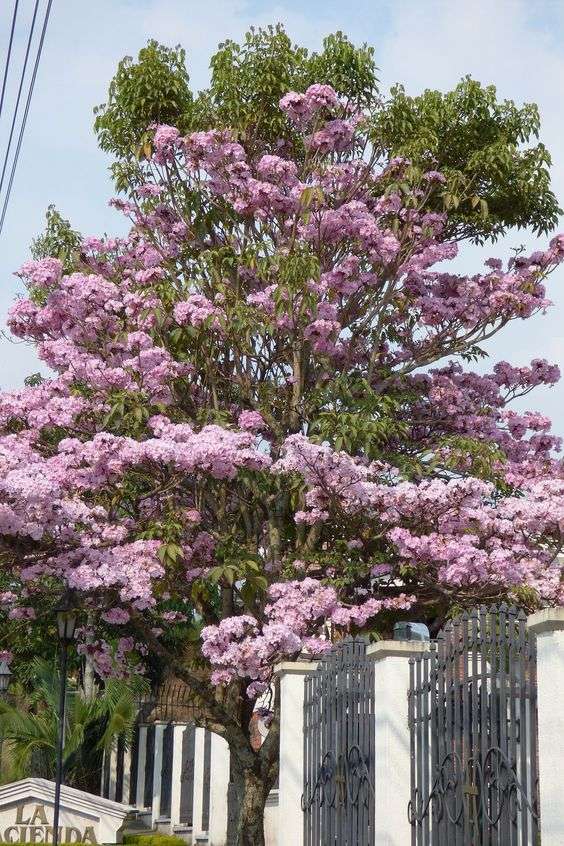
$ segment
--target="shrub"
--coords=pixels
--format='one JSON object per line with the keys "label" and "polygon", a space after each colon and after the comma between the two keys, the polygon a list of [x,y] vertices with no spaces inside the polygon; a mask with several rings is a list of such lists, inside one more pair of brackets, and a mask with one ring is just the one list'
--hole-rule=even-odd
{"label": "shrub", "polygon": [[[155,833],[149,833],[145,834],[125,834],[123,838],[123,843],[127,846],[186,846],[186,841],[182,838],[178,836]],[[78,843],[76,846],[80,846]]]}

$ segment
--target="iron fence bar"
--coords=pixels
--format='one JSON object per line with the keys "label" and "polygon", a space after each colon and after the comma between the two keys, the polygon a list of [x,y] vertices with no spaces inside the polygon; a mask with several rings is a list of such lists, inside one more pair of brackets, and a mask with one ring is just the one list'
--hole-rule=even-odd
{"label": "iron fence bar", "polygon": [[[424,759],[422,728],[421,701],[422,660],[418,659],[415,666],[416,677],[415,719],[416,723],[417,740],[416,779],[417,793],[424,798],[424,794],[422,790],[422,785],[423,757]],[[422,844],[424,843],[423,836],[423,817],[418,818],[418,836]]]}
{"label": "iron fence bar", "polygon": [[[335,705],[334,694],[330,684],[330,677],[332,673],[336,671],[337,657],[337,653],[331,654],[325,667],[325,672],[323,678],[323,689],[319,704],[320,712],[320,720],[321,732],[319,737],[320,743],[320,756],[321,760],[329,761],[331,768],[334,766],[327,754],[327,750],[324,731],[328,717]],[[326,837],[328,821],[328,812],[334,808],[334,798],[331,791],[328,795],[324,795],[320,809],[320,832],[322,839]],[[330,788],[332,787],[333,781],[328,782]]]}
{"label": "iron fence bar", "polygon": [[309,750],[310,746],[308,742],[309,736],[309,705],[311,693],[311,679],[309,675],[304,679],[303,727],[303,749],[304,771],[302,808],[303,812],[303,828],[304,846],[310,846],[308,818],[310,814],[310,808],[309,804],[310,794],[310,767]]}
{"label": "iron fence bar", "polygon": [[[318,766],[319,755],[317,731],[318,733],[319,714],[318,716],[319,701],[321,690],[320,678],[323,671],[324,661],[322,660],[320,667],[319,674],[314,678],[315,684],[314,698],[312,704],[312,721],[315,728],[311,735],[312,747],[312,755],[314,766]],[[321,800],[321,794],[314,794],[314,803],[311,808],[312,814],[312,842],[313,846],[317,843],[319,804]]]}
{"label": "iron fence bar", "polygon": [[[503,602],[499,607],[498,613],[499,633],[499,671],[498,675],[499,691],[499,746],[504,753],[508,754],[509,748],[507,730],[507,674],[506,670],[508,657],[507,640],[510,635],[507,630],[508,623],[507,606]],[[500,840],[507,842],[510,836],[510,802],[503,793],[500,798]]]}
{"label": "iron fence bar", "polygon": [[420,810],[417,798],[416,775],[416,756],[417,752],[416,743],[415,712],[414,702],[415,692],[415,660],[412,656],[409,660],[409,680],[408,703],[408,724],[410,732],[410,805],[408,808],[408,817],[411,823],[411,846],[417,846],[417,833],[414,821],[419,814]]}
{"label": "iron fence bar", "polygon": [[538,772],[538,712],[537,707],[538,703],[537,696],[537,646],[536,635],[528,634],[529,693],[530,733],[530,764],[529,771],[530,775],[529,782],[529,793],[534,811],[531,815],[532,843],[540,842],[539,819],[539,802],[538,789],[539,785]]}
{"label": "iron fence bar", "polygon": [[459,684],[461,700],[460,726],[461,742],[461,759],[462,771],[467,773],[463,786],[463,816],[461,830],[461,840],[464,846],[472,846],[472,839],[474,835],[474,827],[476,823],[475,781],[473,767],[470,726],[468,674],[468,653],[469,647],[468,636],[469,616],[466,612],[461,616],[460,633],[461,631],[459,665]]}
{"label": "iron fence bar", "polygon": [[[508,610],[508,651],[507,655],[508,675],[508,757],[514,770],[517,765],[517,729],[516,706],[517,691],[515,643],[517,609],[512,605]],[[510,829],[509,846],[518,846],[518,815],[510,812]]]}
{"label": "iron fence bar", "polygon": [[465,793],[466,785],[464,779],[464,742],[462,718],[462,665],[463,661],[461,645],[463,624],[460,617],[454,623],[452,632],[453,640],[452,648],[453,698],[454,750],[454,764],[456,776],[456,791],[457,801],[455,807],[455,838],[453,846],[464,846],[464,819]]}
{"label": "iron fence bar", "polygon": [[480,835],[481,821],[482,783],[482,775],[480,763],[480,741],[478,699],[478,613],[476,609],[471,612],[469,624],[471,630],[470,635],[471,662],[470,693],[471,727],[471,753],[473,761],[473,774],[474,782],[480,792],[476,800],[476,817],[474,831],[478,839]]}
{"label": "iron fence bar", "polygon": [[[443,761],[446,755],[446,734],[445,730],[446,722],[446,710],[447,705],[445,685],[444,663],[445,657],[445,645],[444,636],[441,632],[437,639],[436,647],[437,679],[438,700],[437,705],[437,730],[432,739],[432,745],[436,748],[435,759],[435,768],[432,776],[437,779],[439,772],[439,762]],[[434,823],[438,832],[434,838],[437,846],[448,846],[445,833],[446,817],[442,801],[435,801],[434,806],[436,810]]]}
{"label": "iron fence bar", "polygon": [[[527,760],[528,732],[527,707],[527,695],[526,675],[528,669],[526,659],[526,614],[521,611],[518,615],[518,638],[520,689],[519,705],[520,715],[520,781],[525,789],[528,782]],[[525,806],[521,809],[521,838],[522,846],[528,846],[528,810]]]}
{"label": "iron fence bar", "polygon": [[[429,723],[428,716],[430,704],[429,689],[429,656],[425,655],[422,658],[422,684],[423,682],[421,709],[421,726],[423,745],[423,752],[422,783],[421,787],[423,796],[429,795],[429,771],[430,759],[429,738],[428,734],[429,730]],[[423,827],[424,844],[430,844],[430,814],[425,814]]]}
{"label": "iron fence bar", "polygon": [[[487,751],[491,743],[491,729],[489,717],[489,697],[488,658],[488,648],[490,641],[487,613],[485,606],[479,606],[479,626],[481,650],[480,659],[480,758],[482,762],[486,759]],[[482,840],[483,846],[490,846],[489,828],[486,810],[489,800],[484,782],[482,785],[481,818]]]}
{"label": "iron fence bar", "polygon": [[[499,748],[499,719],[498,715],[499,695],[498,679],[499,675],[499,628],[495,613],[490,609],[488,615],[488,621],[491,632],[492,642],[490,678],[490,696],[491,748]],[[491,794],[490,822],[495,824],[491,826],[492,846],[500,846],[498,826],[499,816],[499,780],[495,777],[492,781]]]}

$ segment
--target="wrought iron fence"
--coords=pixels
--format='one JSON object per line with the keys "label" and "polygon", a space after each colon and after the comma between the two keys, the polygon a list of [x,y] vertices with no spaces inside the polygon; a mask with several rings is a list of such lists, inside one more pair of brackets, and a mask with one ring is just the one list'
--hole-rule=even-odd
{"label": "wrought iron fence", "polygon": [[164,722],[189,723],[193,722],[198,711],[198,707],[190,690],[182,681],[172,680],[164,683],[156,690],[140,698],[138,702],[139,714],[137,720],[141,723]]}
{"label": "wrought iron fence", "polygon": [[347,638],[339,643],[320,663],[319,668],[305,680],[304,719],[304,789],[302,800],[304,815],[304,846],[374,846],[373,766],[374,762],[374,686],[373,663],[366,660],[366,641]]}
{"label": "wrought iron fence", "polygon": [[483,607],[462,615],[445,627],[429,653],[411,660],[408,708],[411,749],[411,798],[408,811],[412,829],[412,846],[538,846],[538,809],[536,647],[534,637],[527,634],[525,613],[516,608],[501,605],[490,609]]}

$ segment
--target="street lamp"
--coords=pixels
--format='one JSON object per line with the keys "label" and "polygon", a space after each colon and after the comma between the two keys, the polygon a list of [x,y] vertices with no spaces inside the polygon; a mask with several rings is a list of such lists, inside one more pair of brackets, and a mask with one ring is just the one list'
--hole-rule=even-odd
{"label": "street lamp", "polygon": [[76,624],[76,615],[72,603],[73,595],[69,590],[62,597],[56,611],[57,625],[60,648],[60,682],[58,720],[58,729],[54,807],[53,834],[53,846],[59,846],[59,831],[60,797],[63,772],[63,759],[65,732],[65,715],[67,668],[68,648],[74,639]]}
{"label": "street lamp", "polygon": [[12,674],[6,661],[0,661],[0,698],[7,693],[11,678]]}
{"label": "street lamp", "polygon": [[[7,662],[4,660],[0,662],[0,699],[2,699],[6,696],[12,675]],[[1,775],[2,765],[3,737],[0,737],[0,773]]]}

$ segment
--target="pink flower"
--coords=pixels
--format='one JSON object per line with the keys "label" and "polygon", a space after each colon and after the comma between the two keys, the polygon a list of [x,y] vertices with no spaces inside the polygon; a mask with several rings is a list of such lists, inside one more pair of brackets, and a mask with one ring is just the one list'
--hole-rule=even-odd
{"label": "pink flower", "polygon": [[124,609],[119,607],[116,607],[101,614],[102,619],[106,621],[107,623],[120,625],[128,622],[130,618],[129,612]]}
{"label": "pink flower", "polygon": [[262,416],[259,412],[246,410],[241,412],[238,418],[238,424],[239,428],[251,431],[257,431],[264,428],[266,425]]}

